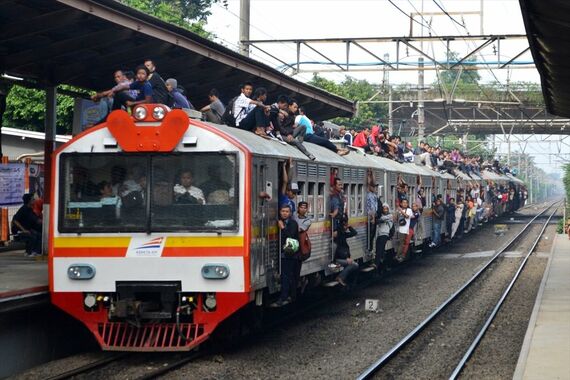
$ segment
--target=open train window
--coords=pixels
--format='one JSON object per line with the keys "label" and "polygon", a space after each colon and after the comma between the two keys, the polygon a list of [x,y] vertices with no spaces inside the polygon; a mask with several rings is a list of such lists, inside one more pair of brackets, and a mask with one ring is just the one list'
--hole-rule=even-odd
{"label": "open train window", "polygon": [[356,184],[351,184],[350,187],[350,214],[351,216],[355,216],[357,212],[357,203],[358,195],[356,189]]}
{"label": "open train window", "polygon": [[312,219],[314,219],[315,215],[314,209],[315,211],[316,191],[315,193],[316,183],[314,182],[308,182],[307,193],[308,210],[307,215]]}
{"label": "open train window", "polygon": [[325,187],[325,183],[321,182],[318,183],[317,204],[317,218],[322,221],[325,217],[326,213],[326,206]]}

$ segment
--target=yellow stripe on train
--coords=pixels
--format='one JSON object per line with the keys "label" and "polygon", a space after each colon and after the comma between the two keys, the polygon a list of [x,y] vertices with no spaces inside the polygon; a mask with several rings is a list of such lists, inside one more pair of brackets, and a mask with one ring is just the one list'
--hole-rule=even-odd
{"label": "yellow stripe on train", "polygon": [[[54,240],[54,248],[127,248],[132,237],[56,237]],[[229,247],[244,247],[244,241],[243,236],[233,237],[222,236],[200,237],[193,236],[189,237],[176,236],[174,237],[171,236],[166,239],[165,247]]]}

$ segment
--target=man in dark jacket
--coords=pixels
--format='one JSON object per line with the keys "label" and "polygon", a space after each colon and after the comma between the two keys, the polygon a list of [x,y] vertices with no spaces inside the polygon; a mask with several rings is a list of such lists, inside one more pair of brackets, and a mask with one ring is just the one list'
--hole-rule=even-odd
{"label": "man in dark jacket", "polygon": [[447,240],[451,240],[453,223],[455,222],[455,215],[456,207],[455,200],[454,198],[450,198],[446,208],[446,224]]}
{"label": "man in dark jacket", "polygon": [[347,218],[345,217],[342,222],[342,226],[338,231],[334,232],[335,242],[337,245],[335,252],[335,262],[343,267],[343,269],[336,279],[342,286],[346,286],[350,276],[356,271],[358,270],[358,265],[351,257],[350,248],[346,239],[356,236],[357,232],[353,227],[349,226]]}
{"label": "man in dark jacket", "polygon": [[316,159],[305,147],[301,141],[294,137],[295,123],[295,118],[298,111],[298,104],[296,100],[290,98],[287,111],[288,115],[284,119],[279,126],[279,134],[283,140],[292,145],[296,147],[304,154],[312,160]]}
{"label": "man in dark jacket", "polygon": [[33,194],[28,193],[23,196],[23,204],[13,217],[12,222],[12,234],[26,242],[26,249],[25,247],[26,256],[41,256],[42,232],[42,221],[33,211],[33,207],[34,199]]}
{"label": "man in dark jacket", "polygon": [[147,80],[151,84],[153,93],[154,102],[171,106],[173,105],[173,99],[169,97],[169,94],[165,82],[156,70],[155,63],[150,59],[146,59],[144,62],[144,66],[149,70],[150,74]]}
{"label": "man in dark jacket", "polygon": [[296,276],[296,270],[298,258],[299,240],[299,228],[297,223],[292,217],[292,210],[288,204],[282,204],[279,209],[279,216],[278,225],[280,236],[281,270],[281,292],[278,300],[270,305],[272,307],[280,307],[290,303],[296,290],[296,283],[294,283]]}

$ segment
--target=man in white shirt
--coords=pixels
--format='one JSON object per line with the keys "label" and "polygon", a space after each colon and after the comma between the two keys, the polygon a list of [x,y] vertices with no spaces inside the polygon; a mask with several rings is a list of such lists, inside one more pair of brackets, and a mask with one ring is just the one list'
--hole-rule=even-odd
{"label": "man in white shirt", "polygon": [[247,82],[242,85],[241,89],[241,93],[236,99],[233,106],[233,114],[235,117],[236,123],[236,127],[240,128],[240,122],[257,106],[263,107],[264,103],[250,98],[253,92],[253,86],[251,82]]}
{"label": "man in white shirt", "polygon": [[205,204],[206,202],[204,195],[202,190],[192,185],[192,173],[188,170],[183,170],[180,175],[180,183],[174,186],[174,197],[176,203],[189,204]]}
{"label": "man in white shirt", "polygon": [[409,228],[412,215],[413,217],[413,212],[408,206],[408,199],[404,199],[400,201],[400,206],[397,211],[396,215],[397,215],[399,242],[399,250],[397,255],[396,260],[400,262],[405,261],[409,244],[406,244],[407,239],[409,232]]}

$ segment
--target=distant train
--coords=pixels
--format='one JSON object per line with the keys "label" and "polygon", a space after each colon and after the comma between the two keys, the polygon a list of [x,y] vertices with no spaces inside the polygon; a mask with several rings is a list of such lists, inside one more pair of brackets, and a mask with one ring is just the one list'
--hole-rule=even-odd
{"label": "distant train", "polygon": [[[310,161],[294,147],[261,138],[249,132],[192,119],[182,110],[170,110],[161,104],[138,105],[130,115],[122,110],[111,113],[107,121],[80,134],[58,149],[53,158],[52,212],[49,230],[49,275],[52,302],[87,326],[104,350],[135,351],[172,351],[189,350],[206,340],[220,323],[250,304],[262,307],[275,300],[279,289],[279,258],[276,223],[280,164],[292,157],[294,164],[294,178],[300,190],[297,201],[306,200],[313,223],[310,232],[312,255],[302,266],[302,276],[324,279],[335,274],[329,266],[333,257],[329,208],[330,176],[334,172],[343,180],[349,221],[359,233],[351,242],[352,256],[365,267],[374,260],[368,242],[368,223],[366,210],[367,174],[371,169],[383,200],[394,207],[398,180],[408,183],[411,199],[421,185],[427,195],[427,202],[415,241],[418,250],[431,233],[431,193],[454,196],[470,182],[484,186],[490,181],[519,189],[523,182],[513,177],[484,171],[483,178],[442,174],[420,165],[406,164],[357,152],[342,157],[317,145],[305,144],[316,160]],[[176,188],[182,181],[194,196],[185,199]],[[262,191],[271,195],[271,200],[258,196]]]}

